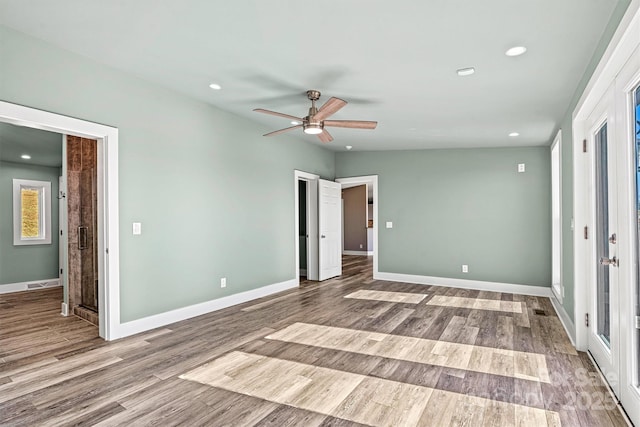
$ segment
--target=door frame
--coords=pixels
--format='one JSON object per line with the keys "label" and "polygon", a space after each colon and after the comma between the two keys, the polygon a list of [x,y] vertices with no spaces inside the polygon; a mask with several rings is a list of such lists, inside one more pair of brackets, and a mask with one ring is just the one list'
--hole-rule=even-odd
{"label": "door frame", "polygon": [[[317,193],[317,185],[314,193],[313,186],[308,183],[316,182],[321,176],[314,174],[294,169],[294,224],[295,270],[294,275],[297,286],[300,286],[300,277],[299,273],[300,269],[299,222],[299,181],[307,181],[307,190],[306,195],[307,201],[306,205],[307,217],[307,231],[309,235],[307,251],[307,280],[318,280],[318,253],[317,242],[318,238]],[[312,244],[315,240],[316,244]],[[313,202],[315,197],[315,203]]]}
{"label": "door frame", "polygon": [[113,127],[6,102],[0,100],[0,121],[20,126],[40,129],[67,135],[73,135],[97,140],[98,170],[98,250],[101,255],[98,259],[99,281],[99,335],[106,340],[119,338],[120,316],[119,271],[119,217],[118,194],[118,129]]}
{"label": "door frame", "polygon": [[380,203],[378,187],[378,175],[370,175],[366,176],[360,176],[341,178],[335,179],[335,182],[351,185],[354,184],[367,184],[372,185],[373,191],[374,208],[373,211],[373,234],[374,238],[373,247],[373,278],[376,279],[379,277],[375,277],[379,274],[379,266],[378,262],[379,252],[379,238],[378,233],[379,227],[379,207]]}

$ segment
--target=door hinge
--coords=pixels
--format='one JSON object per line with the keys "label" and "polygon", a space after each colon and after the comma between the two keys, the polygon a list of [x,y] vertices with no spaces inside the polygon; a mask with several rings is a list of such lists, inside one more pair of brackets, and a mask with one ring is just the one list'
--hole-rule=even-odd
{"label": "door hinge", "polygon": [[585,326],[588,327],[589,327],[589,314],[587,313],[585,313]]}
{"label": "door hinge", "polygon": [[63,234],[63,230],[60,230],[60,236],[64,235]]}
{"label": "door hinge", "polygon": [[584,229],[584,238],[585,240],[588,239],[588,226],[585,226]]}
{"label": "door hinge", "polygon": [[640,329],[640,316],[636,316],[635,319],[635,327],[636,329]]}
{"label": "door hinge", "polygon": [[583,149],[582,147],[583,153],[585,153],[587,152],[587,141],[585,138],[583,141]]}
{"label": "door hinge", "polygon": [[61,267],[60,271],[60,275],[64,274],[63,273],[63,269]]}

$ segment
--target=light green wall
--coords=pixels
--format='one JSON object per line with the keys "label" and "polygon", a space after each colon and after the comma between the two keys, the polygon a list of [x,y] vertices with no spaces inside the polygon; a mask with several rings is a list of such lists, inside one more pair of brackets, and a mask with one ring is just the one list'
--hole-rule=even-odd
{"label": "light green wall", "polygon": [[[7,284],[58,278],[59,259],[58,240],[58,201],[57,197],[58,189],[59,168],[27,165],[5,162],[0,162],[0,289],[2,284]],[[51,182],[51,210],[52,244],[13,246],[13,179],[25,179]]]}
{"label": "light green wall", "polygon": [[[230,114],[203,103],[0,26],[0,99],[6,101],[119,127],[120,266],[121,321],[128,321],[294,278],[295,274],[293,169],[299,169],[331,179],[334,175],[334,153],[287,136],[267,139],[260,136],[268,130],[248,120]],[[133,221],[142,222],[142,236],[132,236],[130,226]],[[227,277],[227,288],[220,289],[220,277]]]}
{"label": "light green wall", "polygon": [[[562,224],[562,242],[563,246],[562,263],[563,270],[562,279],[565,292],[565,297],[563,301],[563,306],[569,317],[573,319],[575,315],[574,309],[575,305],[574,280],[574,247],[573,243],[574,233],[571,229],[571,221],[573,217],[573,146],[572,115],[586,87],[620,22],[631,1],[632,0],[620,0],[613,13],[599,43],[596,47],[591,60],[581,78],[561,125],[562,135]],[[584,224],[575,224],[576,232],[580,232]]]}
{"label": "light green wall", "polygon": [[[509,283],[549,287],[551,282],[550,159],[548,146],[531,148],[512,148],[339,153],[336,157],[336,177],[379,175],[379,271],[386,272]],[[517,163],[526,163],[526,173],[517,173]],[[461,264],[469,264],[469,274],[461,273]],[[393,221],[393,229],[386,229],[384,225],[388,221]]]}

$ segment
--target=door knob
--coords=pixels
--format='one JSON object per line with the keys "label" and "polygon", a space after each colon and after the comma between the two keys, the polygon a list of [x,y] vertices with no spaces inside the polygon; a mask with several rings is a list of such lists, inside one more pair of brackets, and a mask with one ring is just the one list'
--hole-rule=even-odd
{"label": "door knob", "polygon": [[321,235],[321,238],[326,238],[326,236],[325,235]]}
{"label": "door knob", "polygon": [[619,266],[618,265],[619,261],[615,256],[612,258],[604,258],[606,257],[600,258],[600,264],[605,266],[607,265],[615,267]]}
{"label": "door knob", "polygon": [[616,244],[617,240],[617,238],[616,233],[613,233],[609,239],[609,243],[612,244]]}

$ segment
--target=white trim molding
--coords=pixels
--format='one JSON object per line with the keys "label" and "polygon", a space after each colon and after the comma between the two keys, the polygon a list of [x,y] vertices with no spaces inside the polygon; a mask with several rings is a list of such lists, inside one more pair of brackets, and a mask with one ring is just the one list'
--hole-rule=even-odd
{"label": "white trim molding", "polygon": [[552,292],[550,287],[513,284],[462,279],[435,277],[418,275],[395,273],[379,272],[372,277],[376,280],[380,280],[409,283],[434,286],[451,287],[466,289],[507,293],[546,297],[552,297]]}
{"label": "white trim molding", "polygon": [[54,279],[50,279],[31,281],[22,282],[6,284],[0,284],[0,294],[27,291],[42,290],[40,289],[62,286],[58,277]]}
{"label": "white trim molding", "polygon": [[373,255],[373,251],[361,251],[347,250],[343,250],[342,253],[344,255],[364,256],[369,256]]}
{"label": "white trim molding", "polygon": [[121,324],[118,330],[118,334],[117,338],[122,338],[153,329],[209,313],[243,303],[268,296],[291,289],[298,287],[298,283],[296,279],[292,279],[286,281],[239,293],[185,307],[127,322]]}

